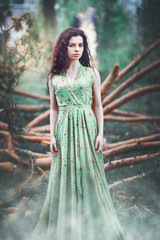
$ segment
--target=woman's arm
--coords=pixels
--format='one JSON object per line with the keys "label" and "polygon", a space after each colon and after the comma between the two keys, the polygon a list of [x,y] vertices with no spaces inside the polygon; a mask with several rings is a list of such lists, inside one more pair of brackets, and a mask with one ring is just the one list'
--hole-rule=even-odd
{"label": "woman's arm", "polygon": [[51,79],[49,79],[49,84],[50,100],[50,130],[51,146],[51,152],[54,156],[53,151],[53,144],[56,151],[57,149],[57,147],[55,139],[55,132],[56,124],[58,119],[59,109],[55,95],[55,90],[52,85],[51,83]]}
{"label": "woman's arm", "polygon": [[95,69],[94,70],[94,76],[93,91],[93,110],[97,120],[98,134],[98,140],[97,138],[95,145],[95,147],[96,149],[99,141],[99,150],[96,152],[100,152],[98,151],[102,150],[103,142],[103,132],[104,122],[103,109],[101,99],[101,93],[100,88],[101,84],[101,80],[99,72]]}
{"label": "woman's arm", "polygon": [[51,79],[49,80],[49,84],[50,100],[50,134],[51,138],[54,137],[55,137],[55,131],[56,123],[58,119],[59,110],[57,102],[55,95],[55,90],[52,85],[51,83]]}

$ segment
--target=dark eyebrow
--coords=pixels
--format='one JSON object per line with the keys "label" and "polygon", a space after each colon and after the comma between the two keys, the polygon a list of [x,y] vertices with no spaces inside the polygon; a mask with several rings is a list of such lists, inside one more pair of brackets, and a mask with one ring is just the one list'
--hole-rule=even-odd
{"label": "dark eyebrow", "polygon": [[[82,42],[78,44],[84,44]],[[68,43],[71,44],[76,44],[74,43]]]}

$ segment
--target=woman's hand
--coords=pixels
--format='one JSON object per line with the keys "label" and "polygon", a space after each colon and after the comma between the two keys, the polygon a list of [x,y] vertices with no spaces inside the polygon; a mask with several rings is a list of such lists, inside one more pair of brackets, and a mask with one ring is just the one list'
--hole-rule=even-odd
{"label": "woman's hand", "polygon": [[57,147],[56,138],[54,137],[51,138],[50,146],[51,154],[56,157],[57,153]]}
{"label": "woman's hand", "polygon": [[101,151],[102,151],[103,145],[103,136],[101,135],[97,135],[95,143],[95,150],[96,152],[94,153],[97,153]]}

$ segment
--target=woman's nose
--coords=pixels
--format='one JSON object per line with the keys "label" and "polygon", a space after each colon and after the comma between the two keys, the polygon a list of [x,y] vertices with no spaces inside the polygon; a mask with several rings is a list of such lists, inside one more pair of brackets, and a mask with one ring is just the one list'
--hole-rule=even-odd
{"label": "woman's nose", "polygon": [[79,50],[79,46],[75,46],[75,51],[78,51]]}

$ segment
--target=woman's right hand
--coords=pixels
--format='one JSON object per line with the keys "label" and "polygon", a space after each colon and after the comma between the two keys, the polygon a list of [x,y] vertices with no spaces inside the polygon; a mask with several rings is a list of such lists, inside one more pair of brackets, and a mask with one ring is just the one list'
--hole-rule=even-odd
{"label": "woman's right hand", "polygon": [[57,153],[57,147],[56,138],[54,137],[51,138],[50,146],[51,154],[56,157]]}

